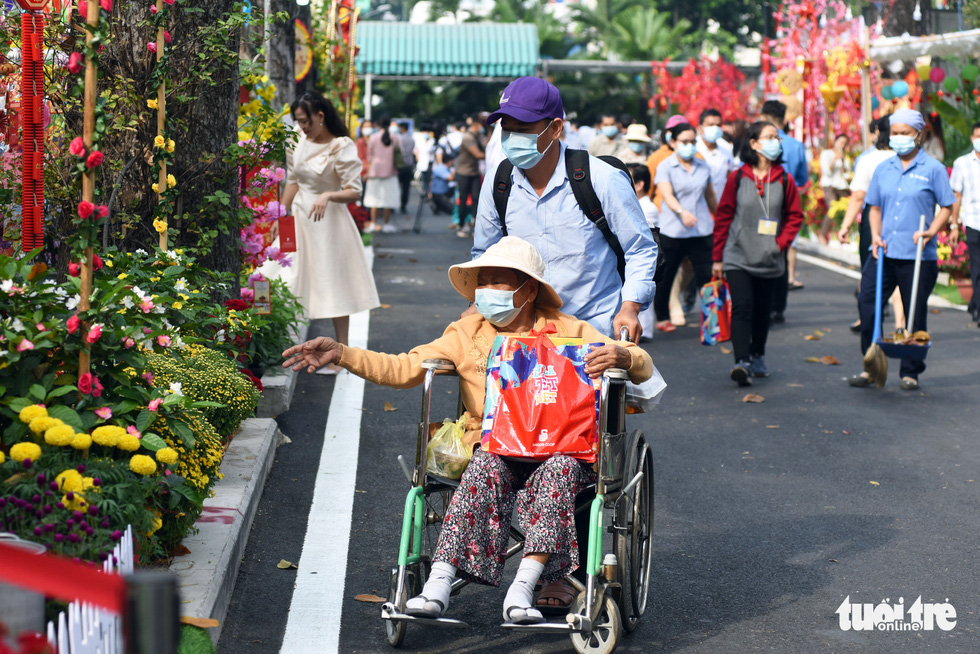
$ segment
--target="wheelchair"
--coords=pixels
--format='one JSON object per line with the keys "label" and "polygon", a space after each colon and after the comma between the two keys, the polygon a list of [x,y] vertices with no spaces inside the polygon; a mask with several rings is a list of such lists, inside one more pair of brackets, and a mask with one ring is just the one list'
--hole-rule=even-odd
{"label": "wheelchair", "polygon": [[[598,464],[596,482],[577,496],[576,515],[588,511],[588,554],[585,562],[586,584],[570,575],[565,579],[579,592],[564,620],[525,625],[503,623],[503,629],[568,635],[578,653],[605,654],[614,651],[622,633],[634,631],[647,607],[652,561],[654,475],[652,455],[648,439],[638,430],[627,433],[625,426],[627,372],[617,368],[605,371],[600,386]],[[432,387],[437,376],[456,376],[454,364],[446,360],[426,360],[421,366],[426,370],[414,468],[400,454],[398,460],[411,486],[405,501],[397,565],[391,572],[388,595],[381,612],[390,645],[401,646],[409,623],[437,627],[466,628],[468,624],[458,619],[413,617],[405,614],[406,600],[421,593],[429,572],[441,524],[459,482],[435,476],[426,470]],[[525,537],[512,522],[507,558],[520,554]],[[451,595],[455,595],[470,582],[459,578],[453,583]],[[606,552],[603,535],[611,532],[611,549]],[[457,416],[464,412],[460,393]]]}

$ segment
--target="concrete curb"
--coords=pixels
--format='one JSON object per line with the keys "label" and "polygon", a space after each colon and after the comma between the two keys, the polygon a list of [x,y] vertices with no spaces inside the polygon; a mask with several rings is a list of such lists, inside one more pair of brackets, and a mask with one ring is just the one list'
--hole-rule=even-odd
{"label": "concrete curb", "polygon": [[[212,618],[223,624],[229,607],[240,562],[243,558],[249,534],[267,476],[272,466],[276,447],[283,438],[274,419],[256,418],[244,421],[224,457],[220,469],[225,477],[214,486],[214,495],[205,501],[202,515],[195,524],[198,533],[186,536],[182,544],[191,551],[188,555],[175,557],[169,570],[177,576],[181,602],[180,615],[202,618]],[[220,637],[222,625],[208,631],[215,645]]]}
{"label": "concrete curb", "polygon": [[[295,389],[298,373],[281,367],[277,367],[269,370],[262,375],[261,382],[264,388],[263,393],[255,414],[260,418],[274,418],[289,408]],[[309,328],[309,324],[302,324],[293,338],[294,343],[300,343],[306,340]]]}

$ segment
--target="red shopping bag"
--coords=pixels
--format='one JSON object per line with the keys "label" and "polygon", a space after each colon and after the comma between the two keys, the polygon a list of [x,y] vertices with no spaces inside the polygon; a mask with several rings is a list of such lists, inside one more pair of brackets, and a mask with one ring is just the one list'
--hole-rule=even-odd
{"label": "red shopping bag", "polygon": [[703,286],[700,293],[701,299],[701,341],[703,345],[711,346],[731,339],[731,321],[732,307],[729,289],[727,281],[713,277],[711,282]]}
{"label": "red shopping bag", "polygon": [[584,353],[590,350],[590,345],[567,344],[558,349],[545,334],[539,334],[532,344],[526,345],[516,341],[503,344],[511,349],[500,363],[502,369],[499,376],[500,389],[490,429],[484,436],[483,448],[498,455],[543,460],[555,454],[565,454],[587,462],[595,462],[593,446],[598,437],[597,396],[595,386],[584,370]]}
{"label": "red shopping bag", "polygon": [[279,217],[279,228],[280,252],[297,252],[297,245],[295,223],[295,218],[292,214]]}

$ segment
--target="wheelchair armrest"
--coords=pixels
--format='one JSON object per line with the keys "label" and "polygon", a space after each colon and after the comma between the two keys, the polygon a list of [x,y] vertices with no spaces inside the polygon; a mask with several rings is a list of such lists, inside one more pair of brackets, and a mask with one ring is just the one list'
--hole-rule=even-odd
{"label": "wheelchair armrest", "polygon": [[454,363],[452,361],[445,359],[427,359],[422,362],[421,367],[426,370],[434,370],[438,372],[450,372],[454,373],[456,370]]}
{"label": "wheelchair armrest", "polygon": [[623,369],[619,368],[610,368],[603,372],[603,377],[612,380],[616,380],[629,381],[629,375],[627,371]]}

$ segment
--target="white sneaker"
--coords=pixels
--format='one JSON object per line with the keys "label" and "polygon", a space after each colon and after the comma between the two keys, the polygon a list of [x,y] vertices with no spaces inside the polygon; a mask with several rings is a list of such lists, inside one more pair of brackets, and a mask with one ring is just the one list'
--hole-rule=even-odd
{"label": "white sneaker", "polygon": [[384,233],[395,233],[399,231],[397,227],[391,224],[386,224],[382,226],[381,231]]}

